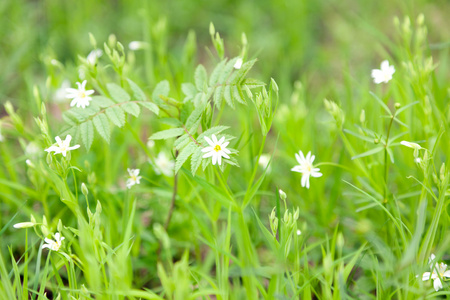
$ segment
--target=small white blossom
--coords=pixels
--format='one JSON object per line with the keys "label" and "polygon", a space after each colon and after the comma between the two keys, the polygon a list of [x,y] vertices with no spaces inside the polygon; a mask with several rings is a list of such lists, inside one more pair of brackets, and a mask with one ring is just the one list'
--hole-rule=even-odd
{"label": "small white blossom", "polygon": [[394,73],[395,73],[395,69],[394,66],[389,66],[389,62],[385,59],[381,64],[381,65],[380,69],[373,69],[371,75],[374,81],[374,83],[378,84],[383,83],[381,82],[387,83],[391,80]]}
{"label": "small white blossom", "polygon": [[419,154],[419,150],[424,149],[419,144],[405,141],[401,141],[400,144],[407,147],[414,149],[414,152],[415,162],[419,163],[420,161]]}
{"label": "small white blossom", "polygon": [[270,173],[272,168],[272,167],[270,164],[268,167],[269,161],[270,163],[271,156],[268,154],[262,154],[259,159],[258,163],[264,170],[267,166],[267,172]]}
{"label": "small white blossom", "polygon": [[222,137],[219,141],[213,133],[212,137],[212,141],[209,137],[203,137],[210,146],[206,147],[201,150],[203,152],[207,152],[203,155],[203,159],[204,158],[212,157],[212,164],[214,165],[218,162],[219,165],[221,165],[222,159],[222,157],[230,159],[229,155],[231,152],[230,150],[226,149],[226,147],[229,143],[230,142],[225,142],[225,137]]}
{"label": "small white blossom", "polygon": [[243,59],[242,58],[238,58],[235,63],[234,66],[235,69],[239,69],[241,68],[243,63]]}
{"label": "small white blossom", "polygon": [[57,145],[53,145],[46,149],[45,150],[45,151],[50,152],[56,152],[53,154],[59,154],[61,153],[65,158],[67,153],[67,152],[76,149],[80,147],[80,145],[78,145],[70,146],[70,142],[72,138],[71,135],[67,135],[65,140],[63,142],[59,136],[55,137],[55,139],[57,143]]}
{"label": "small white blossom", "polygon": [[301,235],[301,230],[298,229],[296,233],[298,237],[299,236]]}
{"label": "small white blossom", "polygon": [[435,255],[431,254],[429,261],[430,267],[432,272],[427,272],[423,273],[422,278],[423,281],[427,281],[431,279],[433,279],[433,286],[436,291],[438,291],[443,288],[443,285],[441,281],[441,278],[450,278],[450,270],[447,270],[447,265],[443,263],[438,264],[438,263],[433,261],[435,261]]}
{"label": "small white blossom", "polygon": [[131,41],[128,46],[130,50],[134,51],[144,49],[149,45],[145,42],[139,41]]}
{"label": "small white blossom", "polygon": [[306,187],[308,190],[310,186],[310,182],[309,180],[310,176],[315,177],[321,177],[322,173],[318,172],[321,170],[318,168],[314,168],[313,164],[315,157],[313,154],[312,156],[310,151],[307,155],[305,159],[305,157],[302,151],[300,150],[298,155],[296,152],[295,156],[299,164],[291,169],[291,171],[302,173],[301,184],[302,187]]}
{"label": "small white blossom", "polygon": [[128,168],[127,170],[129,174],[130,178],[127,179],[126,185],[129,190],[133,185],[140,184],[140,179],[143,177],[139,176],[140,170],[138,169],[130,169]]}
{"label": "small white blossom", "polygon": [[62,82],[62,83],[60,87],[53,93],[53,97],[52,98],[53,102],[57,103],[61,103],[66,101],[66,91],[69,87],[70,89],[70,81],[66,79]]}
{"label": "small white blossom", "polygon": [[147,145],[148,148],[152,148],[156,145],[155,144],[154,140],[148,140]]}
{"label": "small white blossom", "polygon": [[94,66],[96,65],[99,58],[103,55],[103,51],[100,49],[94,49],[88,54],[87,59],[88,63],[92,66]]}
{"label": "small white blossom", "polygon": [[70,104],[71,107],[75,106],[84,108],[90,105],[89,100],[90,102],[93,98],[88,96],[91,95],[96,91],[92,90],[86,90],[86,85],[87,81],[85,80],[81,83],[77,82],[78,89],[71,88],[67,88],[66,91],[66,98],[73,99]]}
{"label": "small white blossom", "polygon": [[157,175],[164,174],[165,176],[172,177],[174,174],[175,162],[167,156],[165,152],[160,152],[156,158],[155,161],[155,172]]}
{"label": "small white blossom", "polygon": [[62,244],[62,242],[65,238],[61,236],[59,232],[54,235],[55,239],[56,240],[52,240],[47,238],[45,238],[46,245],[45,243],[42,247],[42,249],[47,248],[53,251],[59,251],[60,248]]}
{"label": "small white blossom", "polygon": [[22,223],[17,223],[13,225],[14,228],[19,229],[33,227],[35,224],[32,222],[20,222]]}

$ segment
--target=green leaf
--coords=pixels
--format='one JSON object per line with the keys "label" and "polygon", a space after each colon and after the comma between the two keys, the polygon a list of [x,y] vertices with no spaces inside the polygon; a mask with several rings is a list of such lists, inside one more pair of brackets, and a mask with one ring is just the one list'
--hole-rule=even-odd
{"label": "green leaf", "polygon": [[199,91],[203,91],[204,88],[207,83],[207,74],[205,68],[201,64],[196,68],[195,72],[194,77],[196,89]]}
{"label": "green leaf", "polygon": [[355,156],[351,158],[352,160],[363,157],[369,156],[377,153],[383,150],[385,148],[381,146],[376,148],[375,148],[360,154]]}
{"label": "green leaf", "polygon": [[392,116],[392,113],[386,104],[376,95],[372,92],[370,92],[370,93],[374,98],[383,108],[388,114],[390,116]]}
{"label": "green leaf", "polygon": [[160,95],[167,96],[169,95],[170,90],[170,86],[168,81],[166,80],[159,82],[156,86],[152,94],[152,98],[157,104],[159,100],[160,101],[161,101],[159,97]]}
{"label": "green leaf", "polygon": [[157,115],[159,115],[159,107],[155,104],[151,102],[139,102],[140,105],[146,108],[151,111]]}
{"label": "green leaf", "polygon": [[201,151],[202,149],[201,147],[197,147],[191,158],[191,172],[194,177],[202,161],[202,157],[204,153]]}
{"label": "green leaf", "polygon": [[213,99],[214,103],[216,106],[216,107],[220,108],[222,104],[223,92],[224,91],[223,86],[220,85],[215,89]]}
{"label": "green leaf", "polygon": [[128,93],[122,88],[118,85],[114,83],[108,83],[107,85],[107,89],[110,95],[113,99],[114,101],[118,103],[130,101],[131,98],[130,97]]}
{"label": "green leaf", "polygon": [[157,140],[163,139],[167,139],[179,136],[185,133],[185,130],[182,128],[174,128],[170,129],[164,130],[156,133],[151,136],[150,139]]}
{"label": "green leaf", "polygon": [[197,147],[195,143],[193,142],[191,142],[180,152],[176,159],[175,168],[175,174],[177,174],[179,170],[186,161],[193,153],[196,149]]}
{"label": "green leaf", "polygon": [[246,102],[242,92],[238,86],[233,86],[232,90],[233,92],[233,97],[234,99],[242,104],[247,105],[247,102]]}
{"label": "green leaf", "polygon": [[135,83],[132,80],[128,79],[127,80],[128,82],[132,91],[133,91],[133,95],[136,100],[141,101],[146,101],[146,96],[142,89]]}
{"label": "green leaf", "polygon": [[231,89],[230,85],[226,85],[224,88],[224,97],[226,102],[230,107],[234,109],[235,108],[233,100],[232,101]]}
{"label": "green leaf", "polygon": [[93,123],[97,131],[108,144],[110,141],[110,125],[108,119],[105,115],[106,114],[100,114],[93,118]]}
{"label": "green leaf", "polygon": [[243,81],[243,85],[244,85],[251,89],[255,88],[264,87],[266,84],[263,82],[256,79],[248,78]]}
{"label": "green leaf", "polygon": [[206,102],[202,103],[194,109],[195,110],[191,113],[186,122],[186,128],[190,129],[197,121],[201,118],[206,106]]}
{"label": "green leaf", "polygon": [[140,113],[140,110],[139,105],[133,102],[128,102],[121,105],[122,109],[126,111],[126,112],[131,114],[135,116],[136,117],[138,117]]}
{"label": "green leaf", "polygon": [[182,91],[186,96],[183,102],[186,102],[194,98],[195,96],[198,92],[194,84],[190,83],[183,83],[181,86]]}
{"label": "green leaf", "polygon": [[92,98],[92,102],[97,104],[99,106],[103,108],[105,108],[111,106],[115,104],[112,100],[107,97],[103,96],[93,96]]}
{"label": "green leaf", "polygon": [[220,75],[227,61],[228,60],[222,60],[215,68],[211,74],[209,82],[209,85],[212,86],[216,84],[217,84]]}
{"label": "green leaf", "polygon": [[119,107],[116,106],[114,107],[107,108],[105,112],[108,117],[115,125],[119,127],[123,127],[125,124],[125,114],[123,110]]}
{"label": "green leaf", "polygon": [[200,142],[204,142],[200,139],[202,139],[206,136],[209,137],[213,134],[217,135],[219,133],[229,128],[228,126],[215,126],[205,131],[199,135],[197,139]]}
{"label": "green leaf", "polygon": [[82,141],[88,151],[91,147],[94,137],[94,131],[93,124],[91,120],[88,121],[80,124],[80,132]]}

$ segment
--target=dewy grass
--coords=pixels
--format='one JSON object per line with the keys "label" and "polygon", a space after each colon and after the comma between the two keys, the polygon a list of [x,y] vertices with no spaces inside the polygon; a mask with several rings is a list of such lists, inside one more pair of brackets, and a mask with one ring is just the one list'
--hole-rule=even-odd
{"label": "dewy grass", "polygon": [[[37,52],[45,68],[21,54],[31,47],[18,41],[20,34],[3,48],[11,60],[0,58],[6,74],[0,74],[3,113],[0,122],[0,212],[0,299],[422,299],[450,297],[449,181],[448,46],[444,41],[430,45],[428,35],[439,41],[436,27],[426,28],[425,16],[395,18],[388,31],[348,14],[348,9],[335,3],[344,20],[350,19],[356,24],[345,23],[319,1],[294,2],[288,7],[266,3],[281,32],[251,28],[241,35],[242,25],[218,18],[220,25],[200,26],[196,32],[176,27],[183,21],[196,19],[175,11],[166,18],[154,14],[159,10],[173,11],[169,4],[145,2],[136,9],[132,0],[114,15],[114,22],[105,14],[105,24],[95,33],[80,35],[90,10],[102,11],[102,4],[93,1],[60,13],[58,1],[48,1],[46,8],[52,42]],[[308,15],[333,22],[329,34],[338,40],[332,52],[309,31],[317,25]],[[337,62],[333,53],[350,50],[354,43],[364,51],[349,61],[350,70]],[[4,4],[14,19],[33,7],[20,1]],[[29,35],[42,36],[45,28],[29,26],[31,20],[24,18],[23,25]],[[265,11],[253,10],[246,17],[251,24],[267,17]],[[361,5],[361,12],[377,14],[369,4]],[[387,11],[397,11],[395,4],[385,2]],[[239,31],[240,43],[234,44],[233,30]],[[65,45],[57,29],[69,36]],[[333,73],[324,72],[324,65],[334,67]],[[11,22],[1,19],[3,28],[9,28]],[[373,38],[367,47],[366,32]],[[180,34],[188,35],[179,46]],[[274,55],[283,47],[285,55]],[[296,42],[301,35],[303,46]]]}

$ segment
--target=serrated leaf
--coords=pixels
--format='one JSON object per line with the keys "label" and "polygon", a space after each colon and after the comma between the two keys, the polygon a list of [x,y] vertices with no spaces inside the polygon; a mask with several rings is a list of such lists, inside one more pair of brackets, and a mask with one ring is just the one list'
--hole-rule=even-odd
{"label": "serrated leaf", "polygon": [[196,69],[194,75],[195,85],[197,90],[199,91],[203,91],[204,88],[207,83],[207,74],[205,68],[200,63]]}
{"label": "serrated leaf", "polygon": [[186,96],[184,100],[182,101],[185,102],[192,100],[198,92],[194,84],[190,83],[183,83],[181,86],[182,91],[185,95]]}
{"label": "serrated leaf", "polygon": [[139,102],[140,105],[146,108],[151,111],[157,115],[159,115],[159,107],[155,104],[151,102]]}
{"label": "serrated leaf", "polygon": [[161,131],[160,131],[152,135],[149,139],[158,140],[163,139],[167,139],[179,136],[185,133],[185,130],[182,128],[171,128],[173,129],[169,129]]}
{"label": "serrated leaf", "polygon": [[191,172],[194,177],[199,167],[202,162],[202,156],[205,154],[201,151],[202,149],[201,147],[197,147],[194,152],[191,158]]}
{"label": "serrated leaf", "polygon": [[166,80],[159,82],[156,86],[152,94],[152,98],[155,103],[159,103],[157,102],[162,100],[158,97],[161,96],[159,95],[168,96],[170,91],[170,86],[168,81]]}
{"label": "serrated leaf", "polygon": [[179,154],[176,159],[175,168],[175,174],[177,174],[179,170],[185,162],[193,153],[196,149],[197,147],[194,142],[192,142],[186,146]]}
{"label": "serrated leaf", "polygon": [[247,62],[243,64],[239,70],[237,72],[234,82],[238,84],[240,84],[245,78],[248,73],[256,62],[258,60],[254,59],[252,60]]}
{"label": "serrated leaf", "polygon": [[243,81],[242,85],[244,85],[251,89],[256,88],[264,87],[266,84],[263,82],[256,79],[248,78]]}
{"label": "serrated leaf", "polygon": [[80,124],[80,131],[81,139],[83,143],[88,151],[91,147],[94,137],[94,131],[93,124],[91,120],[88,121]]}
{"label": "serrated leaf", "polygon": [[220,108],[222,104],[223,92],[224,91],[223,86],[220,85],[219,87],[218,85],[214,92],[213,101],[216,106],[216,107]]}
{"label": "serrated leaf", "polygon": [[107,116],[115,125],[119,127],[123,127],[125,124],[125,114],[123,110],[119,107],[116,106],[114,107],[107,108],[105,112]]}
{"label": "serrated leaf", "polygon": [[229,128],[228,126],[215,126],[205,131],[199,135],[197,139],[200,142],[204,142],[200,140],[206,136],[209,137],[213,134],[217,135],[218,134],[223,131]]}
{"label": "serrated leaf", "polygon": [[105,108],[111,106],[115,104],[112,100],[107,97],[103,96],[93,96],[92,98],[92,102],[97,104],[99,106],[103,108]]}
{"label": "serrated leaf", "polygon": [[232,72],[235,70],[234,65],[237,59],[238,58],[234,58],[234,59],[229,60],[222,70],[218,81],[219,84],[225,84],[229,78]]}
{"label": "serrated leaf", "polygon": [[118,85],[114,83],[108,83],[107,85],[107,89],[110,95],[114,101],[118,103],[130,101],[130,95],[122,88]]}
{"label": "serrated leaf", "polygon": [[93,123],[97,131],[104,140],[108,143],[110,142],[110,125],[107,117],[104,114],[100,114],[93,118]]}
{"label": "serrated leaf", "polygon": [[247,105],[247,101],[246,103],[244,96],[242,92],[238,86],[233,86],[232,91],[233,89],[233,97],[234,99],[242,104]]}
{"label": "serrated leaf", "polygon": [[230,107],[234,109],[235,108],[233,100],[232,101],[231,89],[230,85],[226,85],[224,88],[224,97],[226,102]]}
{"label": "serrated leaf", "polygon": [[132,91],[133,91],[133,95],[136,100],[141,101],[146,101],[146,96],[142,89],[134,82],[132,80],[128,79],[127,80],[128,82]]}
{"label": "serrated leaf", "polygon": [[190,129],[202,116],[203,113],[206,106],[206,103],[203,103],[194,109],[194,110],[190,115],[187,120],[186,123],[186,128]]}
{"label": "serrated leaf", "polygon": [[190,139],[188,134],[185,134],[181,136],[175,141],[173,146],[178,150],[180,150],[182,149],[189,143]]}
{"label": "serrated leaf", "polygon": [[226,59],[224,60],[223,60],[217,65],[213,71],[210,76],[209,85],[212,86],[216,84],[217,84],[220,75],[227,61]]}
{"label": "serrated leaf", "polygon": [[174,118],[160,118],[159,121],[163,124],[170,125],[174,127],[178,127],[182,126],[182,124],[178,119]]}
{"label": "serrated leaf", "polygon": [[129,113],[135,116],[136,117],[138,117],[140,113],[140,110],[139,105],[133,102],[128,102],[123,104],[122,103],[121,108],[124,110],[128,113]]}

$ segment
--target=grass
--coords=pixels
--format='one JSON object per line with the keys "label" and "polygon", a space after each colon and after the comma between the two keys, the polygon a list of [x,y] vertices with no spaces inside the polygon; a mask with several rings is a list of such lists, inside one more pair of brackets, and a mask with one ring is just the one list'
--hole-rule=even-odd
{"label": "grass", "polygon": [[[449,262],[449,187],[448,40],[445,1],[379,1],[375,3],[354,1],[291,1],[279,2],[125,1],[28,1],[22,0],[1,2],[0,81],[0,131],[4,139],[0,144],[0,299],[433,299],[450,297],[449,283],[441,273],[442,289],[432,288],[436,280],[421,281],[422,273],[430,271],[429,256],[435,253],[437,262]],[[69,108],[70,100],[56,94],[66,79],[72,88],[83,79],[97,92],[88,109]],[[201,151],[212,132],[230,142],[231,158],[214,167]],[[324,175],[310,179],[310,189],[301,186],[302,174],[290,171],[297,163],[294,154],[301,150],[316,155],[314,164]],[[70,145],[82,145],[65,156],[45,152],[57,135],[64,139],[69,132],[74,137]],[[391,81],[375,85],[370,74],[385,58],[396,68]],[[65,238],[57,251],[41,248],[58,231]],[[140,170],[140,183],[127,188],[128,168]],[[104,50],[96,65],[85,60],[94,48]],[[417,143],[423,148],[416,150],[400,144],[401,140]],[[141,40],[142,49],[130,50],[128,43]],[[240,71],[232,68],[238,57],[245,59]],[[18,222],[31,222],[29,228],[13,228]],[[230,58],[229,68],[220,68],[222,59]],[[163,152],[175,165],[160,158]],[[210,21],[215,29],[211,36]]]}

